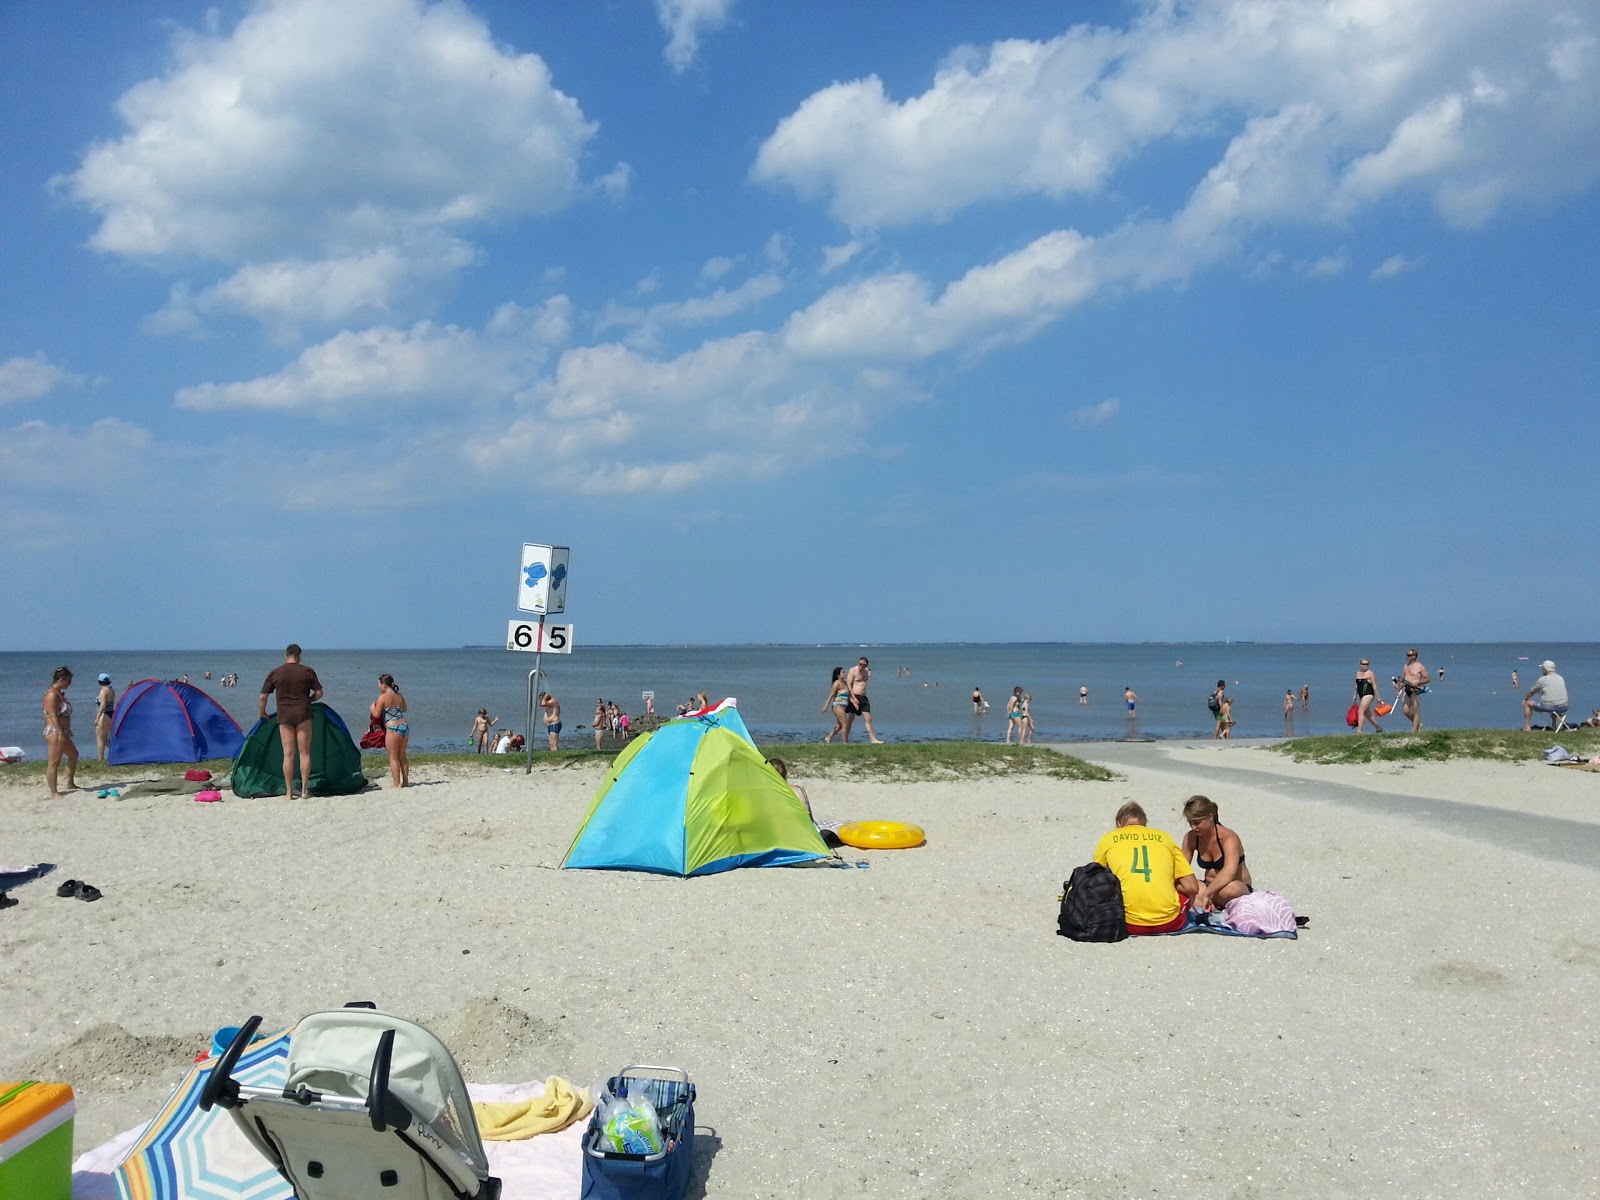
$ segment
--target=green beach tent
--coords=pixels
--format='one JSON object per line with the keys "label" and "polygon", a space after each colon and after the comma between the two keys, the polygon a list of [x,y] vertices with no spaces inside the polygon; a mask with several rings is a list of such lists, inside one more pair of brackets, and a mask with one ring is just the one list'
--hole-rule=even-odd
{"label": "green beach tent", "polygon": [[[307,791],[316,795],[341,795],[359,792],[367,786],[360,753],[338,713],[322,702],[312,704],[311,777]],[[232,790],[239,797],[260,797],[284,795],[283,752],[275,716],[270,714],[251,729],[233,762]],[[297,793],[300,772],[297,758],[294,774]]]}
{"label": "green beach tent", "polygon": [[741,867],[786,865],[828,857],[829,852],[800,799],[757,750],[735,707],[727,702],[712,713],[672,721],[631,743],[616,759],[592,801],[562,864],[565,868],[632,869],[681,876],[705,875]]}

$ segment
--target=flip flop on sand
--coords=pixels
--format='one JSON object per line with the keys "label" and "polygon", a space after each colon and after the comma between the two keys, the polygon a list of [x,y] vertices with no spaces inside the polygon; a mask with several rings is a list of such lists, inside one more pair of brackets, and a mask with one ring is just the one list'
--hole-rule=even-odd
{"label": "flip flop on sand", "polygon": [[70,879],[59,885],[56,891],[56,895],[63,898],[76,896],[83,885],[82,882],[74,879]]}
{"label": "flip flop on sand", "polygon": [[95,901],[101,898],[102,892],[95,886],[87,883],[83,883],[78,893],[78,898],[87,901]]}

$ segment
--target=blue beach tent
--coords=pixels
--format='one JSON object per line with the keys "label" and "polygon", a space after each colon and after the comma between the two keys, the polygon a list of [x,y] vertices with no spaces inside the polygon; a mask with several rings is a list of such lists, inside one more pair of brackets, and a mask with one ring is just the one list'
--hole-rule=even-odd
{"label": "blue beach tent", "polygon": [[680,876],[704,875],[744,867],[788,865],[828,857],[828,851],[800,799],[757,749],[736,709],[727,702],[712,713],[672,721],[631,743],[616,759],[591,803],[562,865],[567,868],[630,869]]}
{"label": "blue beach tent", "polygon": [[235,757],[245,737],[239,724],[207,693],[185,682],[147,679],[134,684],[117,699],[106,760],[112,765],[151,763],[194,762]]}

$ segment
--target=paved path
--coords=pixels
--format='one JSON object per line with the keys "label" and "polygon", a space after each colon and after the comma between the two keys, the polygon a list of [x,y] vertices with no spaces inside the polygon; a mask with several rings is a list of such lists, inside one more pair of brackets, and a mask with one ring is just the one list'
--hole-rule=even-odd
{"label": "paved path", "polygon": [[1198,763],[1170,758],[1162,747],[1214,746],[1210,740],[1197,742],[1110,742],[1054,744],[1051,748],[1094,762],[1181,775],[1305,799],[1344,805],[1377,815],[1403,817],[1437,830],[1548,861],[1558,861],[1600,871],[1600,825],[1436,798],[1377,791],[1337,782],[1309,780],[1264,770]]}

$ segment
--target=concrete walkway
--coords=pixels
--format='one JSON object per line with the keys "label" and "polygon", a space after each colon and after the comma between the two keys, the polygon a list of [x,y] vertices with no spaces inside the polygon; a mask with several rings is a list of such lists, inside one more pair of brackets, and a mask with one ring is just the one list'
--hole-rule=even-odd
{"label": "concrete walkway", "polygon": [[[1328,781],[1317,781],[1256,769],[1197,763],[1168,757],[1166,748],[1213,747],[1215,741],[1053,743],[1052,749],[1113,768],[1124,767],[1160,772],[1354,808],[1372,814],[1410,819],[1429,828],[1548,861],[1558,861],[1600,871],[1600,825],[1430,797],[1412,796]],[[1241,744],[1271,745],[1265,741]]]}

